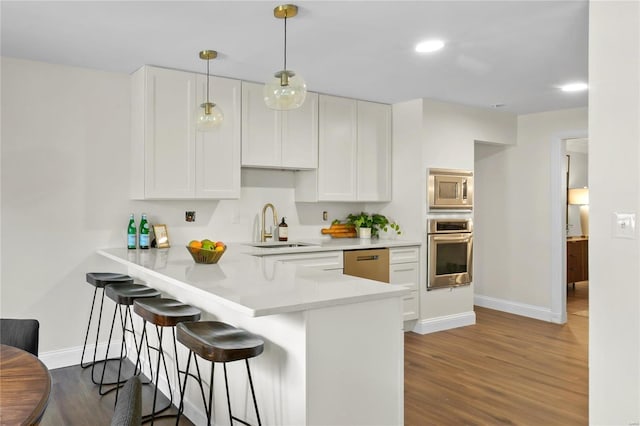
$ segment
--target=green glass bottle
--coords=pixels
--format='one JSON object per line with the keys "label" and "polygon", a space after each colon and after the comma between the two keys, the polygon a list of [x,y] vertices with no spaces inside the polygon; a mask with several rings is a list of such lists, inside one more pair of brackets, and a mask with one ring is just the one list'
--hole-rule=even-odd
{"label": "green glass bottle", "polygon": [[128,236],[127,241],[128,249],[136,249],[136,245],[137,233],[134,217],[134,216],[133,212],[130,216],[128,227]]}
{"label": "green glass bottle", "polygon": [[140,227],[139,242],[139,249],[149,249],[149,225],[147,219],[146,214],[143,213],[141,217]]}

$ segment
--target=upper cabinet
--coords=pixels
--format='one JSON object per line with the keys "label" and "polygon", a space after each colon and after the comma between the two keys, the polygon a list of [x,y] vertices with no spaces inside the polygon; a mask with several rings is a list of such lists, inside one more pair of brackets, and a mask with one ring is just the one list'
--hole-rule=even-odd
{"label": "upper cabinet", "polygon": [[241,88],[240,81],[226,78],[210,77],[211,89],[211,100],[221,107],[224,114],[224,120],[220,127],[211,132],[197,132],[195,117],[200,104],[206,99],[206,76],[185,72],[146,66],[133,73],[132,79],[132,197],[138,199],[185,199],[206,198],[211,199],[240,198],[240,98]]}
{"label": "upper cabinet", "polygon": [[318,160],[318,94],[308,92],[304,104],[298,109],[287,111],[277,111],[267,108],[263,99],[263,85],[254,83],[242,82],[242,166],[250,167],[286,169],[317,169]]}
{"label": "upper cabinet", "polygon": [[317,171],[296,173],[296,201],[306,202],[325,201],[391,201],[391,109],[389,105],[325,95],[319,95],[319,159]]}

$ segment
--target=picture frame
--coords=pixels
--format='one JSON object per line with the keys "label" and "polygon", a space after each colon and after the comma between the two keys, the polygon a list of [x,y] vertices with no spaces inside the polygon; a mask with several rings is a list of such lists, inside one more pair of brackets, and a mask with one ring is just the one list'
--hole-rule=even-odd
{"label": "picture frame", "polygon": [[158,225],[153,225],[153,229],[155,237],[156,243],[156,248],[169,248],[170,246],[167,227],[165,224],[156,224]]}

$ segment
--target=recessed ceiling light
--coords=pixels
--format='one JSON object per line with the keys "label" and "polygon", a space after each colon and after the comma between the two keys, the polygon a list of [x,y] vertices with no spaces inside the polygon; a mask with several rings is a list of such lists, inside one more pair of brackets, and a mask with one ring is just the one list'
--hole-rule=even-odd
{"label": "recessed ceiling light", "polygon": [[572,92],[583,91],[588,89],[588,85],[585,83],[579,82],[577,83],[572,83],[566,84],[560,87],[560,89],[564,92]]}
{"label": "recessed ceiling light", "polygon": [[437,51],[443,48],[445,43],[441,40],[435,39],[430,40],[426,40],[419,43],[415,46],[415,51],[419,53],[429,53]]}

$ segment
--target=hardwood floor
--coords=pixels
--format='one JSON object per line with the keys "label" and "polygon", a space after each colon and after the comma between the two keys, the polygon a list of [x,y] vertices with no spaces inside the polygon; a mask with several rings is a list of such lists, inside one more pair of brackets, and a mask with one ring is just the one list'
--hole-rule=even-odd
{"label": "hardwood floor", "polygon": [[[91,368],[83,369],[78,366],[57,369],[51,370],[52,384],[52,389],[48,406],[40,424],[44,426],[109,425],[114,412],[115,391],[100,397],[98,393],[98,386],[93,384],[91,380]],[[142,398],[143,402],[142,414],[150,413],[153,396],[151,386],[143,386]],[[164,425],[175,425],[175,417],[156,420],[153,424]],[[107,371],[107,379],[111,380],[115,379],[117,364],[111,363],[110,367]],[[158,407],[166,406],[167,399],[159,394]],[[180,425],[193,425],[187,418],[181,417]],[[95,375],[98,379],[102,369],[96,371]],[[177,413],[176,409],[171,409],[168,413]],[[122,375],[126,377],[131,374],[126,372]]]}
{"label": "hardwood floor", "polygon": [[[405,422],[406,426],[441,425],[588,425],[588,317],[584,315],[588,309],[588,283],[576,283],[576,289],[569,289],[567,295],[568,324],[558,325],[482,308],[476,307],[477,325],[425,335],[405,333]],[[97,387],[91,383],[89,371],[76,366],[52,371],[52,395],[41,424],[45,426],[80,425],[108,425],[113,412],[113,394],[98,397]],[[168,419],[157,424],[174,424],[176,420]],[[181,425],[191,425],[189,421],[183,418]]]}
{"label": "hardwood floor", "polygon": [[575,292],[569,290],[567,308],[569,314],[567,324],[559,325],[476,307],[477,325],[425,335],[410,333],[405,334],[405,425],[588,425],[588,317],[572,313],[587,310],[588,283],[577,283]]}

